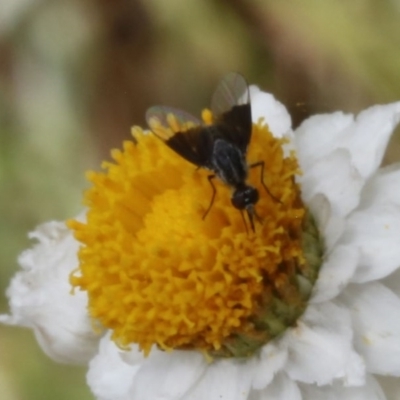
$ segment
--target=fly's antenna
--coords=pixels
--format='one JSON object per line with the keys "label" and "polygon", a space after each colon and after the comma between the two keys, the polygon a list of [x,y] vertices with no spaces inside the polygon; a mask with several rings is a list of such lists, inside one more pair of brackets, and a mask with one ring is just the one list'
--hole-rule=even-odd
{"label": "fly's antenna", "polygon": [[[247,235],[249,233],[245,217],[243,211],[244,210],[239,210],[242,218],[243,223],[245,227]],[[254,231],[253,225],[251,221],[252,230]],[[249,215],[249,220],[251,219]]]}

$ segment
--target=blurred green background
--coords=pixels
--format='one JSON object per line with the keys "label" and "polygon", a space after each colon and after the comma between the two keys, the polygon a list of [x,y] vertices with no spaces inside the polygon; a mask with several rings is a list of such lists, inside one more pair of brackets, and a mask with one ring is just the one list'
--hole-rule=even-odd
{"label": "blurred green background", "polygon": [[[51,219],[65,219],[75,215],[81,210],[81,194],[85,186],[84,171],[90,168],[98,169],[101,160],[109,158],[110,149],[121,145],[122,140],[129,138],[132,124],[143,125],[146,108],[155,104],[171,105],[196,113],[208,104],[212,92],[220,78],[230,71],[240,71],[252,82],[271,92],[291,110],[294,122],[298,124],[309,113],[337,110],[355,112],[374,104],[400,100],[400,0],[326,0],[270,0],[168,0],[2,0],[0,7],[0,292],[4,292],[17,267],[16,256],[29,245],[26,234],[38,224]],[[0,398],[4,400],[91,399],[91,395],[85,383],[85,369],[55,364],[41,352],[30,331],[0,326]],[[384,162],[400,160],[400,143],[397,131]],[[6,299],[2,295],[0,303],[2,313],[8,311]]]}

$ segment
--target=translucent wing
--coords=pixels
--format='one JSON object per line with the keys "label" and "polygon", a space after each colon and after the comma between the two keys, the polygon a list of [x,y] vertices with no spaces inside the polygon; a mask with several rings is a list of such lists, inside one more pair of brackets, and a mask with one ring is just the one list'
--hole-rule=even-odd
{"label": "translucent wing", "polygon": [[231,110],[235,106],[249,104],[250,102],[250,96],[247,82],[243,76],[238,73],[232,72],[225,76],[220,82],[213,95],[211,103],[211,109],[215,117],[217,117]]}
{"label": "translucent wing", "polygon": [[224,139],[236,145],[245,154],[251,138],[252,126],[250,99],[248,85],[244,77],[237,73],[230,73],[223,78],[216,89],[212,98],[211,107],[215,120],[216,124],[220,129],[223,134]]}
{"label": "translucent wing", "polygon": [[176,134],[178,132],[184,132],[192,128],[200,126],[202,124],[199,119],[186,112],[172,107],[158,106],[153,106],[146,111],[146,121],[153,133],[161,139],[166,141]]}
{"label": "translucent wing", "polygon": [[212,139],[203,125],[200,120],[188,113],[171,107],[155,106],[147,110],[146,115],[146,121],[153,133],[162,140],[172,149],[181,156],[197,166],[209,168],[209,160],[212,154]]}

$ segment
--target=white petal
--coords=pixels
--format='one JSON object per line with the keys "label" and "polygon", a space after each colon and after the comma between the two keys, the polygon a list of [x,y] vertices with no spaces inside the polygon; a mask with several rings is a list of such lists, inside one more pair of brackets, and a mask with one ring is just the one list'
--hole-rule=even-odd
{"label": "white petal", "polygon": [[395,164],[378,170],[376,174],[372,176],[363,189],[362,192],[361,202],[359,208],[363,209],[378,205],[395,204],[400,205],[400,164]]}
{"label": "white petal", "polygon": [[219,400],[223,399],[230,400],[245,400],[248,398],[252,379],[254,362],[250,360],[245,361],[231,360],[218,360],[209,365],[205,374],[197,385],[185,396],[181,400]]}
{"label": "white petal", "polygon": [[289,340],[289,357],[285,370],[291,378],[302,382],[322,385],[330,383],[336,378],[341,378],[348,384],[362,384],[364,380],[364,367],[361,359],[352,348],[352,333],[350,315],[347,310],[331,303],[325,303],[318,305],[310,305],[296,327],[288,331],[282,340]]}
{"label": "white petal", "polygon": [[348,218],[346,228],[341,240],[342,243],[346,243],[360,249],[360,259],[359,264],[352,280],[354,282],[365,282],[382,278],[388,275],[400,266],[400,206],[388,205],[379,205],[360,211],[354,213]]}
{"label": "white petal", "polygon": [[[385,400],[386,398],[380,386],[372,376],[368,376],[365,385],[358,387],[344,387],[338,382],[328,386],[320,386],[301,384],[300,387],[304,399],[309,400]],[[387,400],[395,400],[389,398]]]}
{"label": "white petal", "polygon": [[[360,113],[357,117],[354,125],[344,132],[344,137],[346,141],[345,146],[352,154],[353,165],[360,171],[363,177],[368,177],[377,170],[380,165],[390,137],[400,120],[400,102],[390,104],[374,106]],[[338,138],[340,142],[342,138]]]}
{"label": "white petal", "polygon": [[69,274],[78,266],[77,253],[80,244],[73,238],[71,231],[63,223],[55,222],[49,222],[38,227],[36,231],[30,234],[30,238],[38,239],[38,243],[31,249],[26,251],[20,256],[19,261],[22,270],[15,275],[7,291],[10,303],[11,315],[0,315],[0,322],[8,324],[24,326],[32,328],[39,343],[45,352],[56,361],[68,363],[85,363],[93,356],[97,348],[99,337],[94,333],[86,310],[87,300],[86,292],[78,292],[72,295],[69,280]]}
{"label": "white petal", "polygon": [[252,117],[253,122],[257,123],[260,118],[263,118],[265,123],[267,124],[271,132],[276,137],[281,137],[291,132],[291,118],[284,105],[277,101],[271,94],[261,91],[255,86],[250,86],[251,105]]}
{"label": "white petal", "polygon": [[100,341],[99,352],[91,361],[89,365],[89,369],[87,375],[87,383],[98,400],[129,400],[129,390],[133,382],[133,379],[140,367],[140,361],[144,357],[135,350],[137,362],[130,364],[123,360],[123,353],[110,339],[109,333]]}
{"label": "white petal", "polygon": [[338,149],[328,155],[323,159],[318,160],[313,166],[313,168],[306,171],[303,176],[299,178],[304,199],[307,204],[316,194],[322,194],[329,200],[334,214],[342,216],[346,216],[351,211],[358,205],[360,198],[360,191],[365,181],[351,163],[350,153],[346,150],[342,149]]}
{"label": "white petal", "polygon": [[302,396],[298,386],[293,380],[288,378],[286,374],[278,374],[274,379],[272,383],[264,390],[265,399],[288,400],[301,400]]}
{"label": "white petal", "polygon": [[330,300],[337,296],[347,285],[355,272],[359,258],[359,252],[357,248],[350,246],[339,245],[327,256],[327,260],[323,263],[316,283],[313,290],[313,294],[310,300],[310,303],[319,303]]}
{"label": "white petal", "polygon": [[380,283],[370,283],[361,285],[352,285],[348,287],[341,297],[348,306],[352,316],[354,329],[355,345],[359,353],[361,353],[365,361],[368,372],[400,376],[400,298],[387,288]]}
{"label": "white petal", "polygon": [[[293,380],[288,378],[286,374],[281,373],[276,375],[276,376],[271,384],[263,390],[259,391],[254,391],[252,392],[249,400],[301,400],[302,396],[299,388]],[[309,400],[306,397],[305,400]]]}
{"label": "white petal", "polygon": [[135,378],[130,395],[130,399],[151,400],[176,400],[180,399],[201,379],[207,368],[207,363],[204,357],[201,353],[193,351],[174,351],[170,353],[159,351],[153,351],[150,355],[144,362]]}
{"label": "white petal", "polygon": [[315,115],[305,120],[295,131],[295,138],[297,153],[302,169],[306,171],[311,168],[316,161],[325,157],[337,148],[336,144],[336,137],[347,128],[354,123],[354,117],[349,114],[345,114],[341,112],[337,112],[332,114]]}
{"label": "white petal", "polygon": [[272,380],[277,372],[281,371],[285,365],[287,360],[288,355],[287,348],[283,345],[279,346],[279,343],[269,343],[263,347],[260,353],[258,362],[254,372],[253,381],[253,388],[258,390],[262,389],[268,385]]}
{"label": "white petal", "polygon": [[379,166],[389,139],[400,118],[400,103],[393,103],[382,106],[374,106],[360,113],[354,122],[352,115],[345,115],[341,113],[314,116],[305,121],[295,132],[296,141],[300,163],[305,170],[309,169],[319,159],[325,158],[331,152],[339,148],[347,149],[351,155],[352,163],[364,178],[368,178]]}
{"label": "white petal", "polygon": [[317,194],[312,198],[308,204],[308,206],[312,214],[316,221],[321,236],[324,240],[324,245],[326,253],[329,253],[343,233],[345,225],[345,220],[341,217],[333,213],[331,205],[328,199],[323,194]]}

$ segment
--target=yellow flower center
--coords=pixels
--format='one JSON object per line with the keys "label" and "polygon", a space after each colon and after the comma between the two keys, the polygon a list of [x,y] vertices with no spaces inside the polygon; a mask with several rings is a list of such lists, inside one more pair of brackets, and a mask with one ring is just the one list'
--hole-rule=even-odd
{"label": "yellow flower center", "polygon": [[278,201],[270,196],[261,183],[259,168],[249,169],[248,182],[259,190],[260,199],[254,208],[261,221],[255,220],[255,233],[247,228],[241,213],[231,205],[231,189],[215,179],[216,195],[210,211],[206,218],[202,218],[210,203],[212,191],[208,178],[211,172],[196,168],[178,155],[151,133],[144,133],[138,126],[133,129],[134,140],[125,142],[122,150],[112,151],[113,162],[103,162],[104,172],[90,172],[87,177],[94,185],[85,193],[84,202],[88,209],[85,222],[68,221],[68,225],[82,244],[79,254],[79,269],[71,278],[72,285],[87,291],[89,300],[89,312],[92,318],[113,331],[113,338],[122,348],[136,342],[147,355],[154,344],[163,349],[195,349],[221,356],[245,356],[251,354],[264,343],[284,330],[304,309],[310,290],[299,283],[299,276],[314,282],[317,273],[311,269],[304,252],[303,232],[307,214],[300,200],[299,189],[293,177],[300,172],[294,154],[284,157],[282,146],[285,141],[273,137],[267,126],[261,122],[254,125],[247,157],[248,164],[263,160],[265,164],[264,182],[269,191]]}

